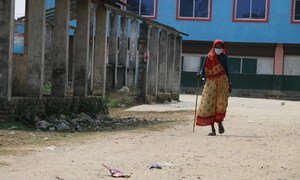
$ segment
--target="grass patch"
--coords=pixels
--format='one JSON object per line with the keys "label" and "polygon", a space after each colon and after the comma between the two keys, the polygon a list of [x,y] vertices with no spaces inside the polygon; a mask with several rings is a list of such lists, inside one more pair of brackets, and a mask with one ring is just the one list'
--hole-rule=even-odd
{"label": "grass patch", "polygon": [[1,122],[0,125],[0,129],[16,130],[29,131],[35,130],[34,129],[30,127],[26,124],[23,122],[13,121],[9,121],[7,122]]}
{"label": "grass patch", "polygon": [[51,94],[52,87],[52,83],[50,82],[48,82],[44,84],[42,91],[43,95],[45,95],[50,96]]}
{"label": "grass patch", "polygon": [[[108,118],[109,112],[107,102],[101,98],[95,97],[88,97],[86,98],[75,98],[71,99],[59,98],[30,99],[23,99],[19,100],[15,108],[12,118],[15,122],[22,122],[16,125],[26,125],[30,127],[35,127],[39,119],[46,119],[49,117],[54,116],[58,118],[60,115],[64,115],[72,120],[77,115],[83,113],[87,114],[94,119],[99,115],[103,115]],[[3,125],[3,129],[7,129],[7,125]]]}
{"label": "grass patch", "polygon": [[134,96],[129,93],[115,92],[110,94],[109,93],[108,100],[108,107],[110,108],[127,107],[131,107],[135,105],[136,104],[136,100],[135,100]]}

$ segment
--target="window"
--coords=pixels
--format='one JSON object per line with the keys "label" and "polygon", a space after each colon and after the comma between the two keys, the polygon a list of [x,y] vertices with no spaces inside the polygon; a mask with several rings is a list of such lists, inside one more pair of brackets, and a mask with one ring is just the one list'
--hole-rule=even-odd
{"label": "window", "polygon": [[199,72],[201,68],[201,63],[202,57],[200,55],[192,54],[183,54],[183,69],[181,69],[185,72]]}
{"label": "window", "polygon": [[126,10],[130,11],[143,16],[152,18],[156,18],[157,12],[157,0],[125,0],[125,2],[129,5],[126,8]]}
{"label": "window", "polygon": [[197,20],[210,21],[211,17],[211,0],[177,0],[177,19],[180,20]]}
{"label": "window", "polygon": [[268,21],[269,7],[269,1],[271,0],[234,0],[234,6],[233,21],[238,22],[266,22]]}
{"label": "window", "polygon": [[256,74],[257,72],[257,59],[255,58],[247,58],[233,57],[229,57],[228,59],[229,69],[229,73],[234,74]]}
{"label": "window", "polygon": [[300,0],[293,0],[292,3],[292,13],[291,22],[294,23],[300,23]]}
{"label": "window", "polygon": [[242,61],[242,73],[247,74],[256,74],[257,72],[257,59],[247,58],[243,58]]}

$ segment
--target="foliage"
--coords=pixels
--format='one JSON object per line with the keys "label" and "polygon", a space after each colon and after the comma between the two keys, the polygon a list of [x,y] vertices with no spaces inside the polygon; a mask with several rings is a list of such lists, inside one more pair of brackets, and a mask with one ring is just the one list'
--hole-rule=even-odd
{"label": "foliage", "polygon": [[45,105],[45,115],[48,116],[54,115],[57,116],[62,115],[62,114],[67,116],[71,116],[72,114],[72,103],[68,102],[66,99],[62,98],[54,98],[50,99],[50,98],[46,100]]}
{"label": "foliage", "polygon": [[134,105],[135,103],[135,101],[132,97],[128,96],[126,97],[124,97],[124,103],[126,107],[130,107]]}
{"label": "foliage", "polygon": [[12,121],[8,121],[6,122],[1,122],[0,125],[0,129],[4,129],[19,130],[29,131],[33,129],[29,127],[28,126],[28,125],[23,122]]}
{"label": "foliage", "polygon": [[120,103],[119,100],[115,99],[112,99],[108,101],[108,107],[112,108],[116,108],[119,107]]}
{"label": "foliage", "polygon": [[102,114],[107,116],[109,113],[108,107],[106,102],[100,98],[82,98],[79,100],[79,104],[78,109],[76,113],[80,113],[83,112],[87,114],[93,118],[95,119],[98,114]]}
{"label": "foliage", "polygon": [[44,101],[29,99],[23,99],[18,102],[17,107],[14,112],[13,117],[15,121],[22,122],[29,126],[34,126],[35,124],[35,116],[41,117],[45,115],[45,106],[43,102]]}
{"label": "foliage", "polygon": [[53,115],[58,117],[60,115],[64,115],[68,117],[73,118],[75,114],[86,113],[91,117],[95,119],[99,114],[105,115],[105,117],[109,117],[109,112],[107,102],[101,99],[102,98],[98,98],[92,97],[94,98],[82,98],[77,101],[75,99],[69,100],[62,98],[48,98],[44,100],[26,99],[19,100],[17,106],[16,104],[15,110],[13,116],[13,121],[20,122],[25,124],[31,127],[35,126],[35,116],[40,118],[47,117]]}
{"label": "foliage", "polygon": [[50,82],[46,82],[48,83],[45,83],[42,90],[44,95],[46,95],[50,96],[51,95],[52,83]]}
{"label": "foliage", "polygon": [[114,93],[115,94],[110,94],[108,101],[108,107],[112,108],[116,108],[122,106],[130,107],[134,105],[136,102],[134,98],[129,94],[123,93],[122,94]]}

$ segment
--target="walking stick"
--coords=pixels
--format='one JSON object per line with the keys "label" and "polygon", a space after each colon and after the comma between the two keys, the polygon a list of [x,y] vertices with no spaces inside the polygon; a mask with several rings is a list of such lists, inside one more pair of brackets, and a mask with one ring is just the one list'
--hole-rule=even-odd
{"label": "walking stick", "polygon": [[196,97],[195,110],[194,118],[193,129],[193,134],[195,130],[196,117],[197,107],[198,102],[198,98],[200,90],[200,81],[201,77],[197,77],[197,93]]}

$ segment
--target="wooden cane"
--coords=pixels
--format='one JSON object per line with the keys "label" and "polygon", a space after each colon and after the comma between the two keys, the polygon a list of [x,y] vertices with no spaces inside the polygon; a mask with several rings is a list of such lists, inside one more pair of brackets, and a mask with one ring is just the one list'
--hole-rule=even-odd
{"label": "wooden cane", "polygon": [[197,77],[198,81],[197,79],[197,93],[196,97],[195,110],[194,118],[193,129],[193,134],[195,130],[196,117],[197,107],[198,102],[198,98],[200,90],[200,81],[201,77]]}

